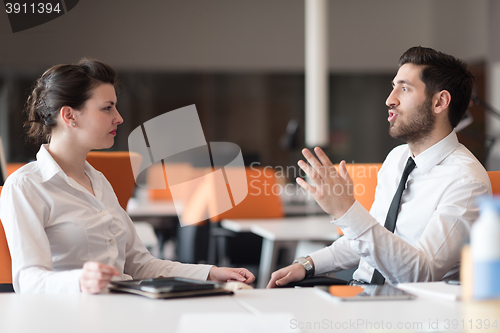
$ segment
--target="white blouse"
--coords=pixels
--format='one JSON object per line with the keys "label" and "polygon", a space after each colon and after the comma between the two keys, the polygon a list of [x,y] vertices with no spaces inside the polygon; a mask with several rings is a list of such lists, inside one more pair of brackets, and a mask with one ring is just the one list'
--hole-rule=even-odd
{"label": "white blouse", "polygon": [[212,265],[194,265],[156,259],[148,251],[139,239],[132,221],[128,215],[121,207],[110,184],[103,175],[86,162],[85,171],[91,181],[95,196],[64,173],[46,149],[46,145],[42,145],[37,155],[37,161],[27,164],[8,177],[0,197],[0,215],[5,231],[12,259],[13,285],[17,293],[53,293],[80,292],[79,282],[84,262],[95,261],[117,268],[121,279],[137,279],[164,276],[175,276],[206,280]]}

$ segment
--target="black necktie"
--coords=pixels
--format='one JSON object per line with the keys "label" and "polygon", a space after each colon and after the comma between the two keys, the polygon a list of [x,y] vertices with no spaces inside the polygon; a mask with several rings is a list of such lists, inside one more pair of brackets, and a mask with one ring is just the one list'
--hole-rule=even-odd
{"label": "black necktie", "polygon": [[[394,196],[389,209],[385,222],[385,228],[393,233],[395,228],[397,216],[399,211],[401,198],[409,175],[416,166],[414,160],[410,157],[409,157],[401,178],[398,188]],[[381,273],[377,270],[375,270],[370,283],[380,285],[385,283],[385,279]]]}

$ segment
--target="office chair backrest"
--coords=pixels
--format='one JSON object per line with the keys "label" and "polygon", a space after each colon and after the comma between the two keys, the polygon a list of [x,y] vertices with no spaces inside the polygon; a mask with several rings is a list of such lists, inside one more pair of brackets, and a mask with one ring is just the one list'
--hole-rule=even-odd
{"label": "office chair backrest", "polygon": [[7,163],[7,174],[10,175],[18,169],[25,165],[27,163]]}
{"label": "office chair backrest", "polygon": [[[218,209],[218,204],[215,200],[210,200],[208,204],[208,210],[211,222],[218,222],[224,219],[237,218],[276,218],[283,217],[284,215],[280,194],[283,190],[276,182],[275,171],[269,168],[257,167],[245,168],[247,178],[248,188],[248,194],[244,200],[234,207],[216,216]],[[210,198],[214,199],[216,196]]]}
{"label": "office chair backrest", "polygon": [[[12,285],[12,265],[10,253],[7,242],[4,229],[2,224],[0,220],[0,291],[8,290],[11,291]],[[3,187],[0,185],[0,194]]]}
{"label": "office chair backrest", "polygon": [[[196,190],[194,186],[189,186],[189,180],[195,179],[208,172],[202,168],[195,168],[189,163],[164,163],[163,165],[160,163],[155,163],[147,169],[146,183],[148,188],[148,196],[150,200],[173,200],[172,194],[169,188],[167,177],[174,177],[175,180],[179,182],[185,181],[186,186],[183,186],[181,190],[176,192],[176,200],[188,200],[193,192]],[[159,188],[161,187],[167,187],[165,188]]]}
{"label": "office chair backrest", "polygon": [[[150,200],[172,200],[172,195],[169,189],[168,184],[166,180],[166,174],[161,163],[156,163],[147,168],[146,180],[146,184],[148,188],[148,196]],[[164,183],[166,187],[165,189],[155,187],[163,187]]]}
{"label": "office chair backrest", "polygon": [[353,163],[349,164],[346,164],[347,169],[353,181],[354,185],[353,189],[354,197],[365,209],[370,210],[374,200],[375,196],[375,191],[377,184],[377,175],[382,165],[381,163],[369,164],[371,163]]}
{"label": "office chair backrest", "polygon": [[492,194],[495,195],[499,195],[500,193],[500,171],[488,171],[488,176],[489,176],[492,188]]}
{"label": "office chair backrest", "polygon": [[132,168],[137,170],[141,164],[142,158],[140,154],[132,152],[98,152],[92,151],[87,156],[87,161],[97,170],[103,173],[112,186],[122,208],[126,210],[126,208],[128,201],[132,195],[135,185],[134,173]]}
{"label": "office chair backrest", "polygon": [[[353,181],[353,190],[354,197],[365,209],[370,210],[375,198],[375,192],[377,184],[377,176],[382,164],[380,163],[352,163],[350,164],[346,164],[347,169],[350,176]],[[337,227],[337,230],[340,235],[344,235],[341,229]],[[335,165],[338,171],[339,165]]]}

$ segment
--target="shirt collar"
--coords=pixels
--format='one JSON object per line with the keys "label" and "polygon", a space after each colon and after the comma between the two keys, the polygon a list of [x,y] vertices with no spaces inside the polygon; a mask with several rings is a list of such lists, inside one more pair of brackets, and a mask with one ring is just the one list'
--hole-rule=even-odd
{"label": "shirt collar", "polygon": [[[67,183],[71,185],[69,178],[64,172],[51,155],[47,150],[48,144],[42,144],[40,149],[36,156],[38,162],[40,167],[42,178],[42,182],[45,182],[51,179],[58,173]],[[96,171],[86,160],[84,169],[87,174],[93,179],[99,179],[100,172]]]}
{"label": "shirt collar", "polygon": [[[460,145],[456,134],[453,130],[451,133],[440,141],[424,151],[416,157],[414,159],[417,167],[422,174],[426,173],[445,159]],[[412,156],[411,151],[410,152],[410,156]]]}
{"label": "shirt collar", "polygon": [[85,161],[84,172],[88,175],[91,180],[95,197],[99,199],[100,200],[102,200],[102,179],[103,177],[101,172],[97,170],[87,161]]}
{"label": "shirt collar", "polygon": [[42,182],[46,182],[52,178],[57,174],[61,175],[69,184],[69,180],[67,176],[50,154],[47,150],[48,144],[42,144],[40,149],[36,156],[37,161],[39,165],[42,177]]}

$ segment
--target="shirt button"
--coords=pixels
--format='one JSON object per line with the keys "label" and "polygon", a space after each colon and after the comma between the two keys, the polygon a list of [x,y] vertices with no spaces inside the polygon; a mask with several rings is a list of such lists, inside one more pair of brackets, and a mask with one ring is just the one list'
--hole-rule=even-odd
{"label": "shirt button", "polygon": [[101,213],[104,217],[107,213],[106,211],[101,211]]}
{"label": "shirt button", "polygon": [[110,239],[109,241],[110,245],[114,246],[115,244],[115,240],[114,239]]}

